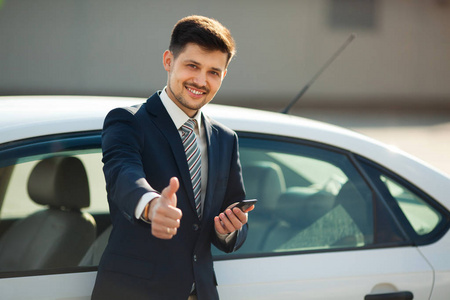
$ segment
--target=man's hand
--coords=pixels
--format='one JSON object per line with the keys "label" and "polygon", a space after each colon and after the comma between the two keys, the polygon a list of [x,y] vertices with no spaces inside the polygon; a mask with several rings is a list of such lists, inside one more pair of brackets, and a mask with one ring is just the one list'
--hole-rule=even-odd
{"label": "man's hand", "polygon": [[152,200],[150,203],[149,211],[147,217],[152,222],[152,234],[156,237],[162,239],[171,239],[177,233],[177,229],[180,225],[180,220],[182,216],[181,210],[177,208],[177,201],[176,192],[179,187],[179,182],[176,177],[172,177],[169,184],[162,192],[160,197]]}
{"label": "man's hand", "polygon": [[226,210],[214,218],[215,226],[216,231],[220,234],[228,234],[233,232],[242,228],[243,225],[247,223],[248,219],[248,215],[247,212],[254,209],[254,205],[244,212],[239,208],[232,208],[238,203],[233,203],[235,204],[230,205]]}

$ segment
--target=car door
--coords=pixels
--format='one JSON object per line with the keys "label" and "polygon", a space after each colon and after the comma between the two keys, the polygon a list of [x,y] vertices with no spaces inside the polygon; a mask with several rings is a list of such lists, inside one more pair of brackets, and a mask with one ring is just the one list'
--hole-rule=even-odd
{"label": "car door", "polygon": [[[52,136],[38,137],[24,141],[9,143],[0,147],[0,299],[89,299],[94,284],[99,256],[103,249],[92,249],[95,240],[110,224],[102,167],[99,131]],[[56,197],[64,195],[71,199],[59,201]]]}
{"label": "car door", "polygon": [[[387,203],[385,195],[377,189],[374,178],[383,178],[367,171],[353,154],[329,146],[298,140],[253,134],[240,134],[240,153],[247,198],[255,198],[259,200],[255,210],[249,213],[249,231],[247,240],[241,249],[234,253],[225,255],[215,250],[215,267],[221,299],[408,299],[429,299],[433,286],[433,269],[421,254],[396,214],[402,214],[401,210],[392,209],[396,205]],[[433,230],[438,224],[431,225]]]}

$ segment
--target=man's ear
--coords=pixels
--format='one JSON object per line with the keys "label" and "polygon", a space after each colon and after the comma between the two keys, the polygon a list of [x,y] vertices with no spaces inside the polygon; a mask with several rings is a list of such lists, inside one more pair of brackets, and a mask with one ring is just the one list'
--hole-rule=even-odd
{"label": "man's ear", "polygon": [[163,65],[165,70],[169,72],[171,69],[172,63],[173,65],[174,58],[173,54],[170,50],[166,50],[163,55]]}

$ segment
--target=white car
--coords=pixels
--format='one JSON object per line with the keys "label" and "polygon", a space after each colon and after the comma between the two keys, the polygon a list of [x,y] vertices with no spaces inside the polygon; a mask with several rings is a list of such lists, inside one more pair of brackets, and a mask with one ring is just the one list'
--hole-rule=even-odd
{"label": "white car", "polygon": [[[249,233],[245,245],[235,253],[227,254],[214,250],[218,288],[221,299],[284,299],[449,299],[450,291],[450,221],[450,178],[405,153],[353,132],[334,126],[284,114],[210,104],[205,107],[206,113],[235,130],[239,135],[241,163],[248,198],[259,199],[255,210],[249,214]],[[101,159],[101,132],[104,116],[112,108],[140,103],[146,99],[106,97],[18,96],[0,98],[0,299],[89,299],[96,275],[97,265],[108,236],[110,224]]]}

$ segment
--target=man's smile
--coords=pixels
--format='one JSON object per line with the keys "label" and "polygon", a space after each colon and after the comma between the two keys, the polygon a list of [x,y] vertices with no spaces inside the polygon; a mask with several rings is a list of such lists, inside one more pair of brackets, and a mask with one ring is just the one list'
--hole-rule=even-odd
{"label": "man's smile", "polygon": [[195,88],[191,86],[185,86],[186,90],[187,90],[191,93],[195,95],[203,95],[207,93],[208,92],[201,89]]}

